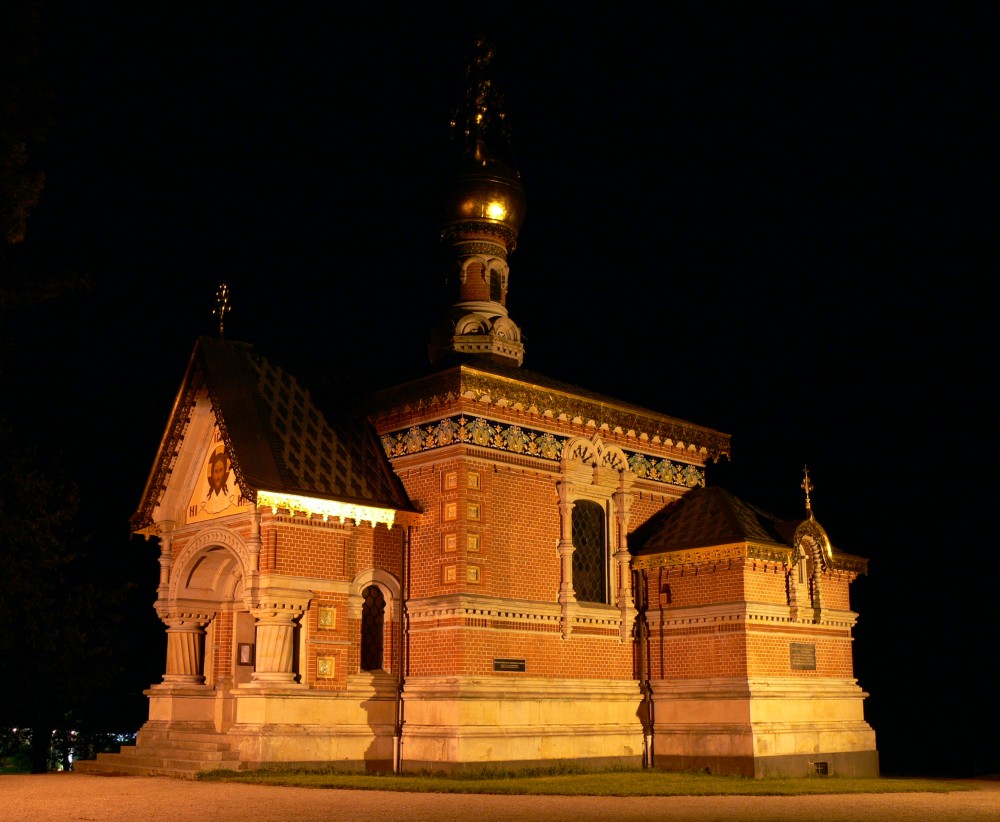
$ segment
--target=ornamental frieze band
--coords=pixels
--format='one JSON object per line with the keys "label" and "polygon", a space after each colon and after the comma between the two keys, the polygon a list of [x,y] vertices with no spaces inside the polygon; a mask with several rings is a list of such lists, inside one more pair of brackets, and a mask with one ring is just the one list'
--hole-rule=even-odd
{"label": "ornamental frieze band", "polygon": [[386,409],[425,409],[442,402],[450,402],[458,397],[536,412],[541,415],[592,420],[600,427],[634,432],[649,439],[681,443],[715,460],[730,453],[729,435],[612,400],[522,369],[515,379],[468,366],[461,366],[423,381],[385,391],[372,398],[381,409],[383,418],[387,416]]}
{"label": "ornamental frieze band", "polygon": [[[561,459],[567,438],[557,437],[549,432],[532,430],[515,425],[504,425],[481,417],[473,419],[460,415],[429,424],[381,435],[381,441],[387,457],[391,459],[423,452],[460,443],[465,443],[557,462]],[[642,453],[626,451],[629,467],[637,477],[688,488],[705,485],[705,472],[693,465],[652,457]]]}

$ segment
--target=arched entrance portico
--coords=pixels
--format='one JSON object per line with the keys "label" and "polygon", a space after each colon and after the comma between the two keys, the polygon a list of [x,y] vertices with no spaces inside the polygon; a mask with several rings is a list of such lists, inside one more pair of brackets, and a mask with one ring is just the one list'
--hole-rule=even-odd
{"label": "arched entrance portico", "polygon": [[161,547],[167,559],[155,608],[167,630],[167,652],[163,680],[147,692],[151,699],[150,720],[198,726],[224,732],[232,720],[231,688],[251,683],[256,659],[256,622],[248,596],[249,580],[256,578],[256,557],[239,534],[226,528],[213,527],[198,534],[174,557],[170,557],[171,539],[161,537]]}

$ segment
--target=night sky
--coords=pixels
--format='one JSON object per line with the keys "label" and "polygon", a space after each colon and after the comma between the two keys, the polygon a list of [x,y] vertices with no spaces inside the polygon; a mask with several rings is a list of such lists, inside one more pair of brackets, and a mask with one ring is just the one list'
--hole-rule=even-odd
{"label": "night sky", "polygon": [[[802,515],[802,465],[811,468],[814,511],[838,548],[870,558],[870,573],[854,585],[856,672],[887,771],[999,772],[995,690],[997,552],[986,526],[994,513],[993,416],[986,411],[996,349],[984,248],[988,117],[996,102],[982,19],[898,10],[841,10],[824,3],[781,13],[715,5],[701,11],[599,14],[577,5],[560,19],[498,5],[495,19],[365,12],[353,25],[335,13],[178,12],[172,4],[58,11],[42,3],[39,70],[52,95],[53,127],[37,155],[48,180],[21,253],[41,270],[85,274],[91,290],[14,317],[20,340],[9,374],[25,436],[56,448],[81,489],[96,554],[115,558],[146,591],[141,606],[158,666],[160,630],[151,609],[158,571],[154,547],[127,532],[197,335],[217,333],[213,295],[222,281],[232,290],[225,337],[260,344],[292,369],[331,385],[383,388],[425,370],[429,329],[442,313],[437,256],[438,195],[465,55],[477,25],[495,45],[494,73],[512,126],[512,144],[528,197],[527,217],[511,265],[508,309],[525,334],[525,368],[732,434],[732,460],[710,465],[707,479],[784,518]],[[140,690],[162,671],[141,672]]]}

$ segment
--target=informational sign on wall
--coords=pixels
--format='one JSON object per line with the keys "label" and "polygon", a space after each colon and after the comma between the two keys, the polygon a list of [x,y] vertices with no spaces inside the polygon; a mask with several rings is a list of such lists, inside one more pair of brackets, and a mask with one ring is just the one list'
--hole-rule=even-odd
{"label": "informational sign on wall", "polygon": [[794,642],[790,644],[790,661],[792,670],[816,670],[816,648],[815,644],[809,643],[798,643]]}

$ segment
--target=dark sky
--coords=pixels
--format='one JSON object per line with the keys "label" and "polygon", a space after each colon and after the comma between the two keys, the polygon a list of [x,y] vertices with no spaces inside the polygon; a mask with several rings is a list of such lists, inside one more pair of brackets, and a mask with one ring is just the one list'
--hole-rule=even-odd
{"label": "dark sky", "polygon": [[233,296],[225,336],[269,347],[294,369],[383,387],[425,368],[427,332],[439,316],[436,197],[465,55],[475,25],[496,45],[495,73],[512,126],[512,143],[528,196],[527,218],[511,263],[510,313],[526,335],[525,367],[732,434],[733,459],[710,467],[709,479],[784,517],[801,514],[801,466],[811,466],[816,514],[838,548],[871,558],[870,574],[856,584],[856,669],[887,766],[1000,768],[984,738],[1000,730],[986,667],[995,655],[994,584],[1000,563],[981,522],[993,512],[993,415],[986,411],[995,347],[984,253],[987,113],[996,106],[983,18],[814,3],[782,12],[713,5],[702,10],[599,13],[575,5],[558,17],[498,6],[495,19],[361,12],[361,23],[330,12],[179,12],[170,5],[134,5],[111,13],[83,7],[44,16],[39,41],[56,120],[43,156],[48,186],[31,223],[27,250],[47,267],[89,274],[92,291],[23,318],[26,355],[17,374],[35,380],[20,409],[58,443],[76,472],[106,552],[132,552],[155,595],[155,549],[129,541],[127,530],[197,334],[214,333],[214,289],[225,280]]}

